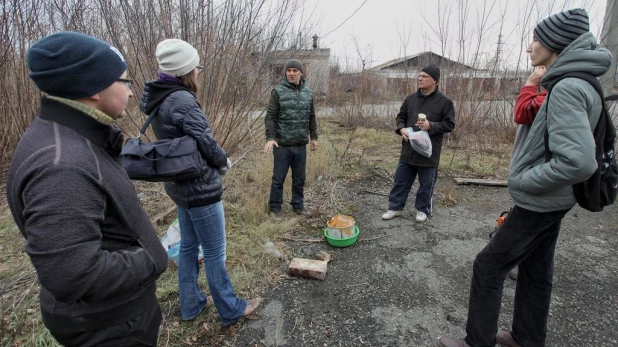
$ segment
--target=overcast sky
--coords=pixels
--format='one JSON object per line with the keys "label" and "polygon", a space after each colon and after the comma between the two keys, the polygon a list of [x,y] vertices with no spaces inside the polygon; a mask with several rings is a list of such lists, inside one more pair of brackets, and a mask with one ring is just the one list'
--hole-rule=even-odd
{"label": "overcast sky", "polygon": [[[305,23],[313,23],[314,27],[306,31],[316,31],[320,38],[320,47],[331,49],[331,58],[338,58],[341,68],[352,68],[361,66],[364,59],[366,67],[375,66],[389,60],[430,50],[456,60],[471,64],[475,58],[478,64],[495,60],[500,31],[502,31],[501,60],[505,66],[528,66],[525,49],[530,40],[533,27],[542,18],[565,9],[582,7],[588,10],[591,22],[591,31],[599,37],[607,0],[432,0],[303,0],[303,9],[294,21],[299,28]],[[464,23],[464,36],[460,36],[460,23]],[[438,38],[441,27],[443,39]]]}

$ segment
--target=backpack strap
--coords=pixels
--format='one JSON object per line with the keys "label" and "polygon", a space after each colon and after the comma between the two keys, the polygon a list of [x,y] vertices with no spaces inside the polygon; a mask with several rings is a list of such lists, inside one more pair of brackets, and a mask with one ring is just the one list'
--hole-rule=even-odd
{"label": "backpack strap", "polygon": [[136,139],[140,139],[141,137],[146,131],[148,127],[152,121],[155,115],[156,115],[161,104],[159,104],[150,114],[148,118],[145,122],[140,130],[138,135],[136,138]]}
{"label": "backpack strap", "polygon": [[[608,114],[606,109],[605,100],[602,87],[598,79],[591,74],[586,72],[570,72],[565,74],[564,74],[550,84],[549,84],[547,89],[548,93],[546,98],[547,108],[549,107],[549,100],[553,87],[560,81],[565,78],[572,77],[581,79],[586,81],[592,85],[600,96],[602,108],[601,113],[597,126],[602,122],[605,122],[604,116]],[[544,135],[545,157],[545,162],[550,162],[552,154],[549,149],[549,136],[548,127],[546,125]],[[546,120],[548,113],[546,109]]]}

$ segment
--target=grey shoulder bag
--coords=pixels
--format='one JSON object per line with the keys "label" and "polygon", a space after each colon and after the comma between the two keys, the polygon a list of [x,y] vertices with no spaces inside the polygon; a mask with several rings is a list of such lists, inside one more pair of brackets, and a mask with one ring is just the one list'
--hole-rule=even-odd
{"label": "grey shoulder bag", "polygon": [[206,165],[197,147],[196,139],[187,135],[178,138],[157,140],[153,142],[142,141],[141,137],[145,132],[158,111],[158,106],[149,116],[136,138],[130,138],[124,145],[120,154],[123,167],[132,180],[152,181],[157,182],[182,181],[196,178],[202,175]]}

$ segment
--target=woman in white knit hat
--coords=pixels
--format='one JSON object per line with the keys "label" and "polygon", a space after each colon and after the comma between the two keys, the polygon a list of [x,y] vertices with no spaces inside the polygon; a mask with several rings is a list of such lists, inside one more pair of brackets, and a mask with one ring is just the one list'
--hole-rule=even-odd
{"label": "woman in white knit hat", "polygon": [[[159,43],[156,49],[156,56],[160,71],[157,81],[148,82],[140,99],[140,107],[145,114],[156,112],[152,125],[155,134],[158,139],[178,138],[187,135],[195,137],[200,152],[208,165],[202,176],[196,179],[182,181],[166,182],[164,186],[167,193],[177,206],[181,237],[178,264],[179,298],[182,320],[189,320],[197,316],[214,302],[224,326],[230,325],[253,312],[261,304],[261,299],[245,300],[236,296],[225,267],[226,253],[225,219],[221,197],[223,191],[221,177],[232,167],[226,153],[214,139],[209,123],[196,98],[198,86],[197,76],[204,69],[199,64],[200,59],[197,50],[187,42],[177,39],[168,39]],[[207,297],[200,289],[198,282],[199,271],[198,254],[200,244],[203,248],[206,276],[212,297]]]}

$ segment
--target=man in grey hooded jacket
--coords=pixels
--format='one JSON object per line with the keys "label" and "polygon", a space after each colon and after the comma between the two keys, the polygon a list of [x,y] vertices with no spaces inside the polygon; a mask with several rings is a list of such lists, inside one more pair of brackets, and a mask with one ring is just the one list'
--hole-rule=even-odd
{"label": "man in grey hooded jacket", "polygon": [[[552,289],[554,253],[562,219],[576,203],[572,185],[590,177],[596,171],[595,146],[592,130],[596,127],[602,108],[602,99],[591,84],[579,78],[567,77],[552,85],[565,74],[572,72],[587,72],[597,77],[608,71],[611,60],[610,52],[597,44],[596,38],[589,31],[588,13],[582,9],[572,9],[550,16],[537,24],[533,39],[528,48],[532,66],[547,66],[547,71],[541,80],[541,86],[551,89],[551,98],[543,103],[533,123],[519,128],[512,155],[508,182],[509,190],[515,204],[512,211],[486,247],[478,254],[474,262],[465,339],[438,338],[439,345],[444,347],[487,346],[545,346],[548,316]],[[497,329],[503,285],[507,273],[515,266],[519,267],[515,297],[512,331]],[[546,161],[544,135],[547,128],[551,160]]]}

